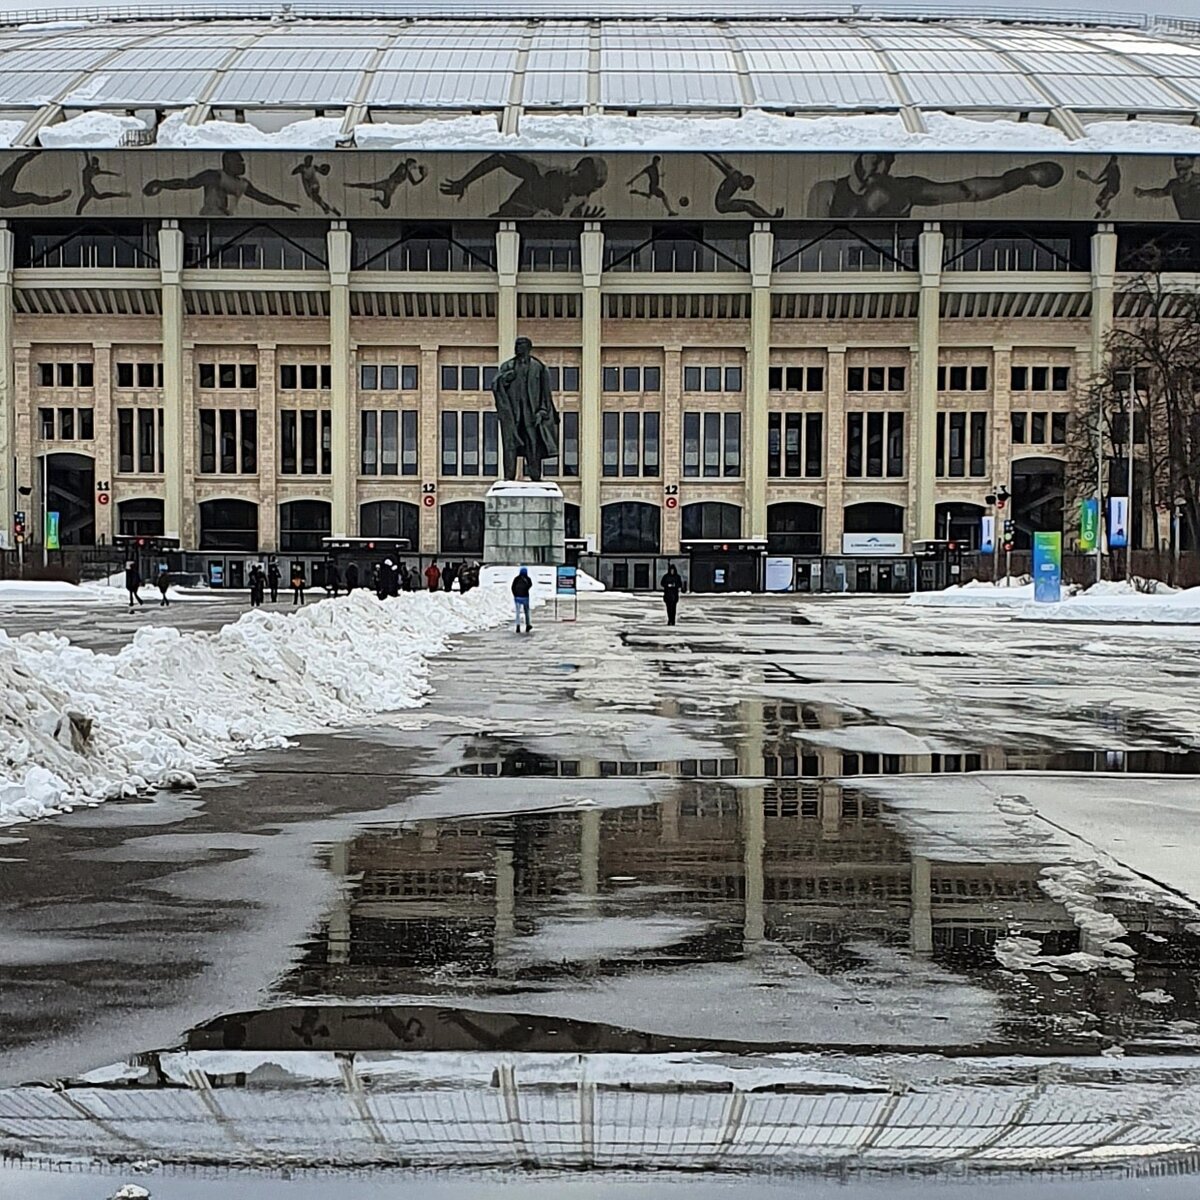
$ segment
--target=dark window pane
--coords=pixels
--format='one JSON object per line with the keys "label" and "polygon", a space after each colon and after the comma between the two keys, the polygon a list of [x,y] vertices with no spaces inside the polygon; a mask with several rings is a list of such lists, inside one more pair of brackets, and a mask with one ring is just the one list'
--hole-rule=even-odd
{"label": "dark window pane", "polygon": [[378,471],[378,414],[374,411],[365,411],[361,413],[360,430],[360,472],[365,475],[376,475]]}
{"label": "dark window pane", "polygon": [[948,419],[948,473],[950,477],[959,478],[965,476],[966,466],[965,456],[966,424],[966,413],[954,412],[946,415]]}
{"label": "dark window pane", "polygon": [[824,388],[824,368],[821,366],[811,366],[806,369],[806,390],[811,391],[822,391]]}
{"label": "dark window pane", "polygon": [[57,385],[60,387],[74,387],[74,363],[58,363],[56,368],[57,374]]}
{"label": "dark window pane", "polygon": [[885,414],[881,412],[871,412],[866,415],[866,476],[871,477],[881,477],[883,473],[884,427]]}
{"label": "dark window pane", "polygon": [[384,365],[379,368],[379,386],[381,390],[394,391],[398,390],[399,380],[399,371],[397,366],[393,364]]}
{"label": "dark window pane", "polygon": [[906,367],[891,367],[887,368],[887,386],[889,391],[901,391],[905,390],[906,384]]}
{"label": "dark window pane", "polygon": [[257,411],[252,409],[244,409],[240,411],[241,461],[240,469],[243,474],[257,474]]}
{"label": "dark window pane", "polygon": [[644,413],[642,418],[643,426],[643,472],[646,476],[655,477],[660,474],[660,417],[658,413]]}
{"label": "dark window pane", "polygon": [[444,411],[441,415],[441,474],[453,476],[458,474],[458,411]]}
{"label": "dark window pane", "polygon": [[75,436],[75,410],[71,408],[59,408],[59,436],[64,440],[74,440]]}
{"label": "dark window pane", "polygon": [[740,439],[741,425],[741,413],[725,413],[724,422],[724,476],[738,476],[741,472]]}
{"label": "dark window pane", "polygon": [[970,457],[969,472],[972,477],[983,477],[986,473],[987,449],[987,414],[983,412],[972,412],[970,416]]}
{"label": "dark window pane", "polygon": [[39,415],[40,435],[43,440],[54,440],[55,434],[55,418],[54,409],[50,408],[39,408]]}
{"label": "dark window pane", "polygon": [[887,456],[887,475],[893,477],[899,477],[904,475],[904,414],[900,412],[890,412],[888,416],[887,425],[888,433]]}
{"label": "dark window pane", "polygon": [[1068,390],[1069,384],[1069,367],[1063,366],[1056,366],[1052,368],[1052,390],[1057,391],[1064,391]]}
{"label": "dark window pane", "polygon": [[[116,387],[121,388],[130,388],[134,386],[134,378],[135,364],[126,362],[117,362],[116,367]],[[138,377],[140,386],[140,371],[142,364],[138,364]]]}
{"label": "dark window pane", "polygon": [[[418,412],[414,410],[404,410],[402,414],[401,427],[402,461],[401,471],[403,475],[416,475],[418,471]],[[491,414],[494,420],[495,414]]]}
{"label": "dark window pane", "polygon": [[237,451],[236,410],[222,409],[219,413],[219,473],[228,474],[237,473]]}
{"label": "dark window pane", "polygon": [[625,476],[635,476],[639,475],[640,459],[640,414],[636,412],[627,412],[623,414],[622,426],[621,474]]}
{"label": "dark window pane", "polygon": [[970,370],[970,390],[975,391],[982,391],[987,390],[988,384],[988,370],[987,366],[972,366]]}
{"label": "dark window pane", "polygon": [[[216,369],[215,364],[201,362],[198,366],[198,380],[200,389],[213,389],[216,385]],[[282,373],[287,368],[282,368],[281,373],[281,387],[287,386]]]}
{"label": "dark window pane", "polygon": [[379,384],[379,369],[377,365],[369,364],[361,364],[359,372],[359,385],[361,390],[373,390],[378,388]]}
{"label": "dark window pane", "polygon": [[292,409],[280,410],[280,472],[286,474],[295,474],[297,470],[297,411]]}
{"label": "dark window pane", "polygon": [[1015,366],[1011,368],[1010,377],[1010,388],[1014,391],[1023,391],[1028,389],[1028,368],[1023,366]]}
{"label": "dark window pane", "polygon": [[[1068,414],[1060,412],[1056,412],[1051,415],[1052,428],[1051,433],[1051,440],[1053,444],[1061,445],[1066,443]],[[1135,438],[1136,436],[1138,423],[1135,419]]]}
{"label": "dark window pane", "polygon": [[443,365],[440,372],[440,386],[441,390],[458,390],[458,367]]}
{"label": "dark window pane", "polygon": [[619,473],[619,440],[620,434],[618,413],[607,412],[602,415],[602,474],[606,477],[616,477]]}
{"label": "dark window pane", "polygon": [[[202,473],[216,473],[216,411],[209,409],[204,409],[199,412],[200,430],[200,469]],[[287,471],[286,462],[283,469]]]}
{"label": "dark window pane", "polygon": [[704,390],[707,392],[719,392],[722,388],[722,372],[720,367],[709,366],[704,368]]}
{"label": "dark window pane", "polygon": [[724,390],[727,392],[740,392],[742,389],[742,367],[726,367],[724,373]]}
{"label": "dark window pane", "polygon": [[614,392],[619,390],[620,382],[620,373],[618,367],[607,366],[602,368],[602,386],[604,391],[609,392]]}
{"label": "dark window pane", "polygon": [[863,473],[863,439],[864,425],[862,413],[853,412],[847,414],[846,453],[846,475],[859,478]]}
{"label": "dark window pane", "polygon": [[78,424],[78,436],[80,440],[94,440],[94,410],[90,408],[81,408],[77,410]]}
{"label": "dark window pane", "polygon": [[380,414],[380,445],[379,449],[380,467],[380,474],[394,476],[399,473],[399,413],[395,411],[385,411]]}
{"label": "dark window pane", "polygon": [[54,386],[54,363],[38,363],[39,385],[43,387],[50,387]]}
{"label": "dark window pane", "polygon": [[[566,392],[579,392],[579,367],[562,367],[562,390]],[[647,390],[657,390],[657,386],[653,389]],[[657,368],[655,370],[657,374]]]}
{"label": "dark window pane", "polygon": [[480,368],[477,366],[462,366],[460,369],[460,390],[467,391],[476,391],[480,390]]}
{"label": "dark window pane", "polygon": [[318,369],[316,364],[301,364],[299,368],[299,381],[301,390],[316,390],[318,386]]}
{"label": "dark window pane", "polygon": [[410,391],[418,390],[419,385],[419,368],[415,365],[403,365],[401,368],[401,390]]}
{"label": "dark window pane", "polygon": [[239,364],[239,384],[240,388],[249,390],[257,388],[257,364]]}
{"label": "dark window pane", "polygon": [[659,367],[645,367],[642,373],[642,390],[646,392],[657,392],[661,390],[661,371]]}
{"label": "dark window pane", "polygon": [[803,426],[802,421],[802,414],[791,412],[786,414],[784,426],[784,474],[789,477],[798,477],[801,473],[802,441]]}
{"label": "dark window pane", "polygon": [[867,391],[884,391],[886,374],[884,367],[867,367]]}
{"label": "dark window pane", "polygon": [[1026,441],[1026,414],[1023,412],[1012,412],[1010,417],[1011,427],[1011,439],[1014,444],[1024,444]]}
{"label": "dark window pane", "polygon": [[94,375],[93,364],[89,362],[76,364],[76,386],[80,387],[89,388],[94,385]]}
{"label": "dark window pane", "polygon": [[330,410],[322,410],[320,414],[321,444],[321,462],[320,471],[324,474],[330,474],[332,469],[332,423]]}
{"label": "dark window pane", "polygon": [[[461,415],[460,471],[462,475],[478,475],[480,471],[479,412],[464,411]],[[474,368],[464,368],[464,372]]]}
{"label": "dark window pane", "polygon": [[947,413],[939,412],[936,418],[935,463],[935,476],[942,477],[946,472],[945,462],[946,458],[946,435]]}
{"label": "dark window pane", "polygon": [[784,367],[773,366],[768,368],[768,390],[777,391],[783,389],[784,373]]}
{"label": "dark window pane", "polygon": [[134,468],[134,409],[118,409],[118,471],[124,473],[132,472]]}
{"label": "dark window pane", "polygon": [[331,364],[321,364],[319,368],[320,386],[322,390],[330,390],[332,385],[331,374]]}
{"label": "dark window pane", "polygon": [[782,423],[783,415],[779,412],[770,412],[768,416],[768,478],[775,478],[781,476],[782,432]]}
{"label": "dark window pane", "polygon": [[155,450],[156,414],[154,409],[137,410],[137,453],[138,471],[142,473],[152,473],[155,469]]}
{"label": "dark window pane", "polygon": [[1049,371],[1047,367],[1038,366],[1030,368],[1030,390],[1037,391],[1048,391]]}
{"label": "dark window pane", "polygon": [[1035,444],[1045,444],[1047,431],[1046,426],[1046,412],[1032,412],[1030,416],[1030,443]]}
{"label": "dark window pane", "polygon": [[847,382],[846,386],[848,391],[863,391],[865,387],[865,369],[862,367],[849,367],[847,370]]}
{"label": "dark window pane", "polygon": [[949,369],[949,390],[960,391],[966,390],[967,380],[967,370],[966,366],[954,366]]}
{"label": "dark window pane", "polygon": [[[495,410],[485,410],[483,414],[482,429],[483,455],[483,475],[493,477],[498,477],[499,471],[499,435],[498,418]],[[414,420],[414,438],[416,413],[412,413]]]}
{"label": "dark window pane", "polygon": [[622,371],[622,390],[626,392],[637,392],[641,390],[641,368],[625,366]]}
{"label": "dark window pane", "polygon": [[237,387],[237,364],[227,363],[221,363],[218,367],[218,383],[220,388],[225,389],[231,389]]}
{"label": "dark window pane", "polygon": [[683,389],[686,391],[699,391],[701,387],[701,371],[699,367],[685,367],[683,371]]}
{"label": "dark window pane", "polygon": [[703,414],[703,474],[706,478],[719,476],[721,472],[721,413],[708,412]]}
{"label": "dark window pane", "polygon": [[805,413],[805,475],[810,477],[821,476],[823,468],[823,415],[819,413]]}
{"label": "dark window pane", "polygon": [[579,472],[579,452],[578,441],[579,413],[572,411],[562,413],[562,452],[563,472],[565,476],[577,477]]}
{"label": "dark window pane", "polygon": [[700,422],[701,414],[694,412],[685,412],[683,418],[683,476],[688,477],[698,477],[700,473]]}

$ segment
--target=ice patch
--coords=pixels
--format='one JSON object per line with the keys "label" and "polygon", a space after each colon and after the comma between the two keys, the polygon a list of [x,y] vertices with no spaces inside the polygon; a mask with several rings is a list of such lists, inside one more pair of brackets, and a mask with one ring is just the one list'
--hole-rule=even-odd
{"label": "ice patch", "polygon": [[1161,989],[1155,989],[1149,991],[1138,993],[1137,998],[1143,1002],[1155,1005],[1167,1005],[1173,1003],[1173,997],[1167,992]]}

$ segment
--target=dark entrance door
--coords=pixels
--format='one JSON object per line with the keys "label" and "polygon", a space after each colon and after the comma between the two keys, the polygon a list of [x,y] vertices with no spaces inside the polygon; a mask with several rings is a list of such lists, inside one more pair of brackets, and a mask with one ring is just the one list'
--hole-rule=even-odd
{"label": "dark entrance door", "polygon": [[95,544],[95,471],[93,459],[83,455],[63,453],[48,455],[46,463],[46,513],[59,513],[59,541],[61,546],[90,546]]}
{"label": "dark entrance door", "polygon": [[690,557],[690,589],[695,592],[736,592],[757,591],[761,589],[760,575],[761,554],[754,552],[694,550]]}
{"label": "dark entrance door", "polygon": [[855,591],[862,592],[869,592],[874,590],[873,577],[873,563],[857,562],[855,569]]}

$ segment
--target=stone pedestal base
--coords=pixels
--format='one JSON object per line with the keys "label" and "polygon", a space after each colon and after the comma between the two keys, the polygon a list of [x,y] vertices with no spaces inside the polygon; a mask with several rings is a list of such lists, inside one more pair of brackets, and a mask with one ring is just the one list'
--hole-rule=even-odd
{"label": "stone pedestal base", "polygon": [[559,564],[565,562],[565,524],[563,495],[558,485],[550,482],[502,481],[491,486],[485,499],[484,544],[484,565],[512,565]]}

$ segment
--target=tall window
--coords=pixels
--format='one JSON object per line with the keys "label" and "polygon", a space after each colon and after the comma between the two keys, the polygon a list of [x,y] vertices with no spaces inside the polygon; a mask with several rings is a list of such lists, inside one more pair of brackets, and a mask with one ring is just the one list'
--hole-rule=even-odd
{"label": "tall window", "polygon": [[768,417],[768,476],[779,478],[819,477],[822,473],[823,414],[819,412],[771,412]]}
{"label": "tall window", "polygon": [[945,412],[937,414],[936,437],[936,473],[938,477],[961,478],[968,476],[978,478],[986,476],[987,413],[983,412]]}
{"label": "tall window", "polygon": [[728,477],[741,475],[741,414],[734,412],[684,412],[683,417],[683,476],[688,477]]}
{"label": "tall window", "polygon": [[280,472],[284,474],[329,474],[331,470],[331,412],[327,409],[281,409],[279,413],[280,421]]}
{"label": "tall window", "polygon": [[461,411],[446,410],[441,413],[441,474],[445,476],[499,476],[499,435],[497,415],[494,411],[465,410]]}
{"label": "tall window", "polygon": [[[603,475],[607,477],[657,477],[660,473],[660,413],[628,411],[624,412],[605,412],[602,417],[602,453]],[[577,469],[577,421],[575,431],[576,469]]]}
{"label": "tall window", "polygon": [[[200,435],[200,472],[207,474],[257,474],[257,411],[250,409],[201,409],[198,414]],[[158,470],[162,470],[162,456],[160,447]],[[161,448],[161,420],[159,421],[159,435]],[[140,415],[150,410],[138,410]]]}
{"label": "tall window", "polygon": [[902,477],[904,473],[904,414],[900,412],[851,412],[846,415],[847,424],[846,441],[846,475],[850,477]]}
{"label": "tall window", "polygon": [[117,412],[118,426],[118,463],[117,468],[119,473],[162,473],[164,468],[163,424],[164,420],[164,410],[160,408],[119,408]]}
{"label": "tall window", "polygon": [[364,475],[416,475],[418,466],[418,410],[365,410],[360,415],[360,473]]}

